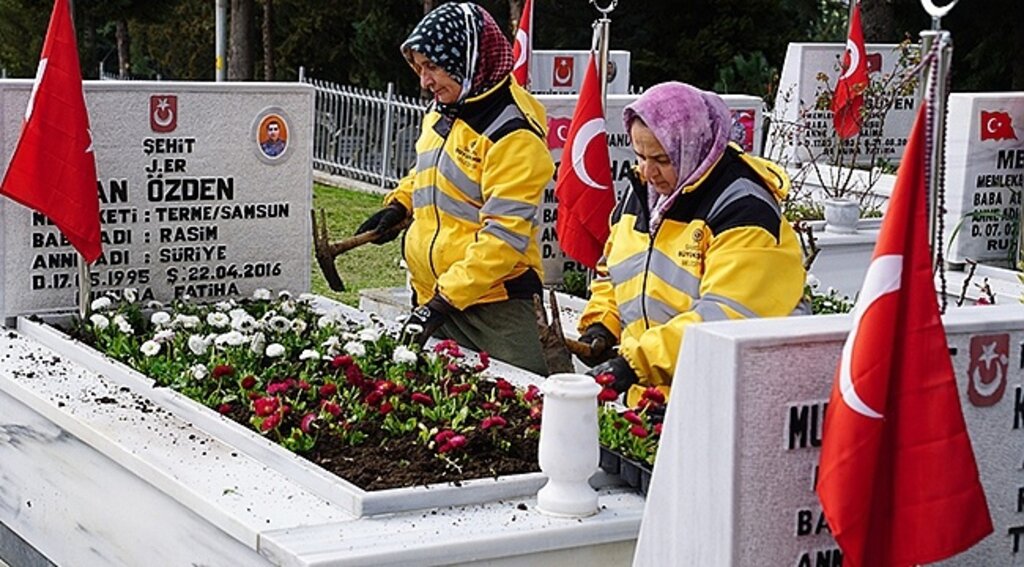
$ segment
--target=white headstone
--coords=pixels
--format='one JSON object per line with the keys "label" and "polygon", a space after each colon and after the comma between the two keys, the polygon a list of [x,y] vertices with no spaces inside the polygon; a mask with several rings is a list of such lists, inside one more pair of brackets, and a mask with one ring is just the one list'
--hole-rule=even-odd
{"label": "white headstone", "polygon": [[948,260],[952,262],[963,262],[967,259],[1014,268],[1021,217],[1021,191],[1024,186],[1024,92],[1010,93],[953,93],[949,96],[945,156],[946,213],[944,220],[946,240],[954,239]]}
{"label": "white headstone", "polygon": [[[97,161],[104,256],[91,268],[93,294],[138,287],[141,297],[164,301],[187,297],[205,301],[248,296],[257,288],[306,292],[310,287],[311,241],[310,216],[313,87],[297,84],[117,82],[85,82],[85,91]],[[76,304],[77,253],[46,218],[8,199],[0,198],[0,316],[73,309]],[[0,175],[14,150],[32,82],[0,80]]]}
{"label": "white headstone", "polygon": [[[623,109],[630,103],[637,99],[639,95],[609,95],[606,104],[606,124],[613,181],[617,196],[621,196],[628,186],[627,171],[636,162],[629,136],[622,121]],[[582,265],[565,255],[559,247],[555,230],[557,211],[557,201],[555,197],[555,180],[545,190],[541,208],[541,221],[540,244],[546,284],[561,283],[564,269],[583,269]],[[746,151],[760,156],[761,151],[762,113],[762,101],[759,97],[744,95],[722,95],[732,113],[733,125],[730,137]],[[553,95],[541,95],[537,97],[546,107],[549,134],[547,142],[556,166],[560,163],[563,149],[577,100],[577,96]]]}
{"label": "white headstone", "polygon": [[[826,85],[818,79],[822,75],[827,78],[827,84],[834,88],[839,74],[839,64],[846,44],[789,43],[775,102],[766,151],[768,156],[787,164],[811,160],[812,156],[817,156],[821,163],[830,163],[836,141],[831,109],[815,109],[816,101]],[[917,103],[914,94],[897,96],[882,125],[876,120],[868,120],[862,127],[861,134],[845,142],[841,149],[845,153],[854,151],[854,144],[859,144],[858,164],[871,165],[873,155],[895,166],[904,153],[907,136],[916,114]],[[899,65],[900,52],[896,44],[866,44],[869,76],[873,82],[892,84],[898,82],[892,75]]]}
{"label": "white headstone", "polygon": [[[839,566],[842,556],[829,531],[814,489],[825,413],[838,359],[852,318],[838,315],[704,324],[688,329],[682,350],[638,544],[637,565],[748,565]],[[944,317],[961,403],[995,528],[994,533],[966,552],[942,564],[981,566],[1020,564],[1024,559],[1024,471],[1021,466],[1024,449],[1024,392],[1022,362],[1024,343],[1024,305],[954,309]]]}
{"label": "white headstone", "polygon": [[[590,54],[588,50],[534,50],[530,65],[530,91],[535,94],[577,94],[581,86]],[[608,54],[609,67],[608,78],[608,94],[628,94],[630,85],[630,51],[610,50]]]}

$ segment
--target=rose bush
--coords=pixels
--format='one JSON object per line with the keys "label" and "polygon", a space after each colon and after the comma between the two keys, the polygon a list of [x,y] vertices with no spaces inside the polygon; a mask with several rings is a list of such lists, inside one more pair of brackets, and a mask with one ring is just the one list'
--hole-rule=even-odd
{"label": "rose bush", "polygon": [[179,301],[167,306],[152,302],[144,306],[135,302],[130,289],[119,300],[103,297],[93,301],[90,318],[73,323],[73,336],[154,379],[159,386],[172,388],[368,489],[536,471],[536,445],[539,434],[542,398],[534,385],[521,392],[504,379],[484,376],[490,364],[486,353],[467,357],[454,341],[443,341],[425,350],[405,344],[403,337],[372,316],[369,324],[352,321],[341,312],[319,313],[312,308],[309,297],[293,297],[285,291],[273,299],[267,290],[258,290],[250,300],[203,305]]}

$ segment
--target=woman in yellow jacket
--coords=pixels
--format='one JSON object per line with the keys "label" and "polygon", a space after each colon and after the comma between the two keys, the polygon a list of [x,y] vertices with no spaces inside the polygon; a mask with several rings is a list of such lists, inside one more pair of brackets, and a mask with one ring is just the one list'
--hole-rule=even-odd
{"label": "woman in yellow jacket", "polygon": [[656,386],[668,395],[680,347],[688,326],[699,322],[789,315],[799,308],[805,280],[801,249],[793,229],[781,213],[780,204],[790,186],[784,170],[769,161],[744,154],[737,146],[729,144],[730,112],[721,97],[681,83],[670,82],[653,87],[624,109],[624,121],[638,159],[638,176],[611,215],[612,228],[580,323],[581,339],[592,346],[590,375],[612,374],[612,387],[621,393],[631,389],[628,402],[635,403],[642,387]]}
{"label": "woman in yellow jacket", "polygon": [[427,14],[400,48],[420,79],[420,85],[434,94],[434,101],[423,121],[415,167],[385,199],[385,207],[362,224],[357,232],[376,230],[383,235],[376,242],[383,243],[397,236],[392,229],[411,214],[413,221],[404,240],[404,255],[410,272],[414,307],[407,329],[415,329],[420,344],[432,335],[456,339],[459,343],[534,372],[547,375],[531,299],[542,290],[542,270],[537,238],[539,204],[555,169],[546,145],[546,121],[543,106],[511,78],[512,48],[489,13],[473,3],[447,3]]}

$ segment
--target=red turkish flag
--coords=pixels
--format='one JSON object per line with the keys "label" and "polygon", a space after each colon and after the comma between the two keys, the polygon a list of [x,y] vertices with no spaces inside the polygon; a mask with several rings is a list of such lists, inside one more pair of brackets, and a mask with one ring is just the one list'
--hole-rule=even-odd
{"label": "red turkish flag", "polygon": [[532,31],[533,15],[532,0],[525,0],[522,11],[513,47],[513,55],[514,65],[512,73],[517,83],[526,88],[529,83],[529,66],[532,53]]}
{"label": "red turkish flag", "polygon": [[89,264],[101,255],[99,208],[96,166],[83,91],[76,41],[67,0],[56,0],[49,25],[20,137],[0,188],[0,193],[49,217]]}
{"label": "red turkish flag", "polygon": [[602,254],[605,242],[610,232],[609,217],[615,203],[607,138],[600,88],[594,53],[591,53],[561,158],[555,190],[558,206],[556,230],[562,250],[572,258],[593,269]]}
{"label": "red turkish flag", "polygon": [[864,43],[858,1],[853,6],[850,21],[848,37],[841,67],[841,72],[832,100],[833,121],[835,129],[840,137],[844,139],[858,135],[861,123],[860,111],[863,105],[863,93],[869,83],[867,59]]}
{"label": "red turkish flag", "polygon": [[925,205],[925,124],[923,104],[912,130],[870,266],[853,312],[853,327],[845,343],[831,395],[824,428],[817,491],[832,533],[843,551],[843,566],[905,566],[935,562],[964,551],[992,532],[993,527],[963,415],[932,278]]}

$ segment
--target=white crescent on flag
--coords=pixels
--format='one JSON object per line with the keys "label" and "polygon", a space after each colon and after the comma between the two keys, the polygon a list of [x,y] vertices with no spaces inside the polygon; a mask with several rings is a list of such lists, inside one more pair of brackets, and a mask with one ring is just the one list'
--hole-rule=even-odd
{"label": "white crescent on flag", "polygon": [[587,185],[595,189],[604,190],[608,188],[595,181],[586,169],[585,158],[587,148],[592,140],[597,136],[605,131],[605,122],[603,118],[593,118],[584,124],[576,134],[574,138],[571,150],[572,166],[575,173],[580,180]]}
{"label": "white crescent on flag", "polygon": [[529,40],[529,37],[523,29],[519,29],[516,34],[515,44],[518,48],[518,56],[513,66],[514,70],[519,68],[526,63]]}
{"label": "white crescent on flag", "polygon": [[849,64],[840,77],[840,80],[850,77],[854,71],[858,68],[861,58],[861,54],[855,42],[850,39],[847,39],[846,47],[846,51],[849,55]]}
{"label": "white crescent on flag", "polygon": [[873,260],[867,271],[860,295],[854,308],[852,329],[843,346],[839,380],[840,392],[843,400],[850,409],[868,418],[878,419],[884,417],[865,403],[855,389],[852,378],[852,353],[862,317],[873,304],[884,296],[900,289],[902,276],[903,262],[903,255],[883,255]]}
{"label": "white crescent on flag", "polygon": [[24,119],[27,123],[32,114],[37,93],[43,78],[47,64],[49,58],[42,58],[39,62],[36,76],[34,80],[27,107],[25,113]]}

